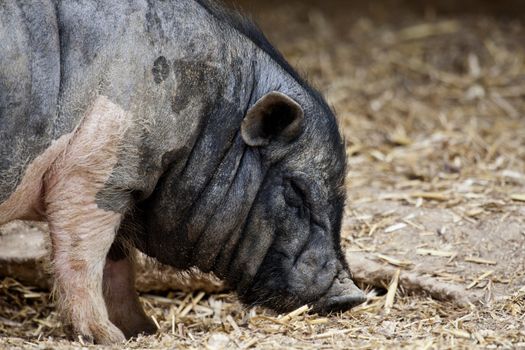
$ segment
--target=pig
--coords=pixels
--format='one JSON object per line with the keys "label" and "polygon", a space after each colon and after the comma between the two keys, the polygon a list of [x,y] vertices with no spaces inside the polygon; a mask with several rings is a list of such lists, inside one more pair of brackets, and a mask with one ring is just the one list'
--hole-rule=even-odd
{"label": "pig", "polygon": [[209,0],[154,1],[150,0],[111,1],[37,0],[29,2],[0,1],[0,224],[16,219],[47,221],[50,229],[51,263],[57,307],[72,335],[101,344],[114,344],[142,333],[151,334],[157,330],[142,308],[134,287],[133,255],[136,248],[160,262],[184,270],[195,268],[214,273],[228,283],[246,305],[263,305],[282,313],[309,303],[313,312],[326,313],[346,310],[365,301],[365,295],[354,284],[339,241],[345,197],[345,146],[334,114],[321,95],[299,76],[250,20]]}

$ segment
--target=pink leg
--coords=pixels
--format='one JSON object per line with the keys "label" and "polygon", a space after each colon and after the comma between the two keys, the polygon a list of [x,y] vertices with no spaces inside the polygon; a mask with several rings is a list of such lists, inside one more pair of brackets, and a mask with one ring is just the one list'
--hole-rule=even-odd
{"label": "pink leg", "polygon": [[[124,334],[109,319],[103,294],[103,272],[107,254],[111,246],[123,215],[100,207],[96,196],[104,187],[115,166],[120,145],[130,118],[120,107],[103,97],[99,97],[91,110],[85,117],[81,125],[74,133],[65,151],[54,163],[45,175],[44,182],[45,212],[49,223],[52,246],[52,269],[55,281],[56,302],[66,323],[71,326],[74,333],[101,344],[114,344],[125,340]],[[117,192],[115,198],[119,198]]]}
{"label": "pink leg", "polygon": [[120,342],[125,340],[123,333],[114,325],[109,320],[103,296],[102,283],[105,258],[114,238],[116,230],[119,224],[121,215],[95,208],[90,204],[75,203],[69,198],[60,198],[64,201],[53,202],[48,204],[48,213],[53,252],[52,257],[52,268],[54,273],[56,300],[66,324],[70,325],[75,335],[81,335],[87,341],[94,341],[101,344],[111,344]]}
{"label": "pink leg", "polygon": [[133,263],[129,256],[115,262],[108,258],[104,269],[104,296],[109,314],[109,318],[124,334],[128,338],[136,336],[141,333],[148,334],[154,334],[157,330],[157,328],[150,318],[148,318],[143,309],[140,302],[134,285],[135,279]]}

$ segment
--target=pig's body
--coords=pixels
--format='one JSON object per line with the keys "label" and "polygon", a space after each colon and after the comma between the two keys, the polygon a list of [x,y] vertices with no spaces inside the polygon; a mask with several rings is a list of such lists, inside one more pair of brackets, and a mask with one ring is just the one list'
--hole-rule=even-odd
{"label": "pig's body", "polygon": [[25,4],[10,0],[0,3],[0,224],[17,218],[47,220],[51,230],[53,268],[61,311],[76,333],[109,344],[144,331],[154,331],[154,327],[142,311],[133,288],[133,273],[129,250],[123,242],[129,242],[160,261],[184,269],[193,266],[216,273],[236,287],[246,303],[262,303],[281,310],[320,300],[318,310],[342,309],[361,301],[361,295],[342,298],[344,290],[353,288],[338,244],[343,198],[339,190],[344,178],[344,150],[334,117],[322,98],[305,84],[251,24],[205,1],[36,1]]}
{"label": "pig's body", "polygon": [[[147,2],[59,2],[56,9],[51,1],[34,2],[18,7],[15,1],[4,3],[2,40],[7,50],[2,49],[0,84],[2,93],[0,102],[2,142],[0,146],[1,162],[0,202],[4,202],[15,190],[30,163],[63,135],[70,134],[77,128],[97,99],[102,96],[129,113],[132,125],[125,138],[132,149],[122,148],[119,152],[120,164],[115,168],[108,185],[132,191],[135,196],[146,197],[152,192],[159,177],[176,156],[178,160],[185,160],[196,142],[204,118],[213,116],[204,112],[221,102],[235,108],[237,114],[246,107],[241,102],[248,103],[246,94],[254,81],[242,81],[241,71],[251,71],[251,61],[240,59],[254,54],[254,47],[232,52],[230,47],[236,44],[235,39],[228,44],[217,40],[217,29],[201,18],[211,16],[195,1],[159,2],[149,6]],[[99,203],[122,211],[131,198],[107,199],[102,197]],[[37,14],[46,18],[30,19]],[[19,63],[13,64],[15,54]]]}

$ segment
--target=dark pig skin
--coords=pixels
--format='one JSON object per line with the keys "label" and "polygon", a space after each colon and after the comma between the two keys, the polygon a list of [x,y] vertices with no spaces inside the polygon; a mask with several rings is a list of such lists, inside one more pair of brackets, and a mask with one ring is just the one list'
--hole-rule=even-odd
{"label": "dark pig skin", "polygon": [[52,248],[51,265],[58,308],[72,336],[103,344],[117,343],[141,333],[153,333],[157,329],[143,311],[134,288],[133,252],[136,248],[159,261],[182,270],[193,268],[214,273],[235,288],[242,301],[249,305],[261,304],[280,312],[310,304],[316,312],[344,311],[366,300],[354,283],[340,247],[340,230],[345,197],[345,148],[334,114],[320,94],[301,78],[251,21],[208,0],[144,1],[7,0],[0,2],[0,224],[16,219],[46,220],[49,224]]}

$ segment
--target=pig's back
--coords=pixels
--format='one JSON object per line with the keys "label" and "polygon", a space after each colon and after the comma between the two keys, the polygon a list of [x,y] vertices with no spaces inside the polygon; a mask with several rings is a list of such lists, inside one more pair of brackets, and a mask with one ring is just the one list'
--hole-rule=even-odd
{"label": "pig's back", "polygon": [[[208,12],[193,0],[184,0],[161,2],[129,1],[106,1],[42,0],[27,2],[12,0],[0,1],[0,133],[0,204],[6,201],[17,188],[30,164],[48,149],[53,141],[73,131],[99,95],[104,96],[137,119],[137,128],[147,124],[150,131],[153,125],[168,125],[174,130],[184,130],[167,146],[165,140],[157,135],[161,131],[151,130],[152,137],[140,141],[152,143],[144,149],[155,148],[159,159],[166,150],[180,147],[199,132],[194,129],[198,123],[190,123],[173,111],[172,98],[178,85],[174,71],[178,62],[206,61],[211,52],[221,50],[210,25]],[[159,79],[153,74],[159,58],[166,59],[169,74]],[[217,62],[208,62],[213,66]],[[139,145],[135,145],[138,153]]]}

